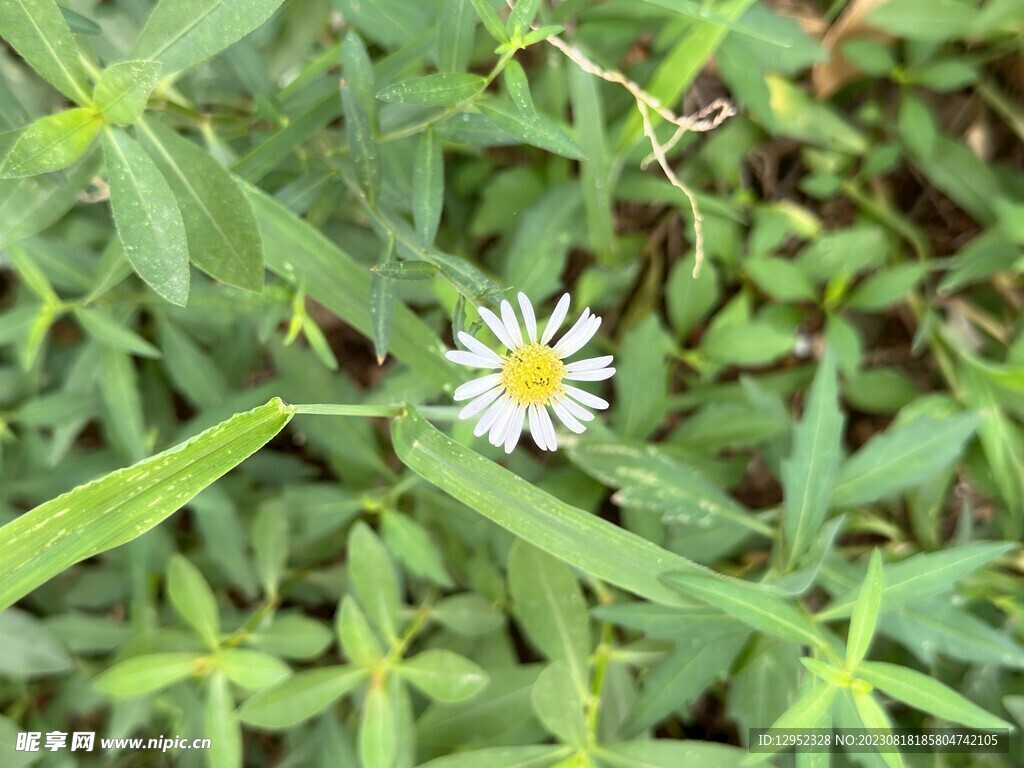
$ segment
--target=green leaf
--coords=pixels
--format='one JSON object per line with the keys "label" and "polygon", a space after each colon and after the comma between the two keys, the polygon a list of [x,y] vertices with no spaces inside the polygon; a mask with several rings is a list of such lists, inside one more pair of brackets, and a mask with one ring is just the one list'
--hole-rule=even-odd
{"label": "green leaf", "polygon": [[256,569],[259,574],[265,593],[269,596],[277,596],[277,589],[287,564],[289,553],[289,538],[288,519],[284,511],[276,504],[268,504],[261,507],[256,515],[252,528],[252,542],[255,558]]}
{"label": "green leaf", "polygon": [[345,130],[360,185],[370,205],[375,207],[382,183],[382,167],[380,147],[375,137],[377,122],[376,103],[371,94],[374,83],[373,71],[368,54],[362,41],[354,32],[349,32],[342,48],[342,57],[344,78],[341,87],[341,97],[345,120]]}
{"label": "green leaf", "polygon": [[219,647],[219,613],[215,597],[207,582],[197,568],[183,556],[177,553],[171,557],[167,578],[167,589],[170,600],[180,617],[193,628],[211,651]]}
{"label": "green leaf", "polygon": [[454,633],[471,636],[488,634],[504,625],[504,617],[487,599],[476,593],[468,592],[442,598],[432,607],[431,614],[440,624]]}
{"label": "green leaf", "polygon": [[332,633],[319,621],[297,614],[282,615],[278,614],[268,628],[262,628],[248,635],[246,642],[276,656],[306,661],[319,657],[332,642]]}
{"label": "green leaf", "polygon": [[566,28],[561,25],[544,25],[532,30],[522,37],[522,47],[524,48],[547,39],[552,36],[562,33]]}
{"label": "green leaf", "polygon": [[[893,610],[909,602],[947,591],[956,581],[1009,551],[1015,546],[1009,542],[978,542],[942,551],[914,555],[901,562],[885,566],[885,584],[882,591],[882,613]],[[831,620],[850,616],[856,601],[855,589],[850,589],[847,593],[826,609],[817,614],[818,620]]]}
{"label": "green leaf", "polygon": [[214,673],[209,679],[206,700],[204,723],[205,727],[204,735],[210,739],[210,745],[207,757],[209,764],[215,768],[241,768],[243,752],[242,735],[236,714],[230,685],[225,675]]}
{"label": "green leaf", "polygon": [[546,668],[537,679],[531,691],[531,704],[540,722],[559,742],[579,748],[585,747],[587,740],[587,728],[581,691],[565,663],[556,660]]}
{"label": "green leaf", "polygon": [[165,358],[165,370],[169,379],[180,393],[193,404],[202,408],[219,406],[228,396],[230,389],[226,379],[211,357],[196,342],[192,336],[170,321],[164,320],[159,323],[159,342]]}
{"label": "green leaf", "polygon": [[714,518],[744,527],[768,537],[772,537],[773,529],[758,520],[742,505],[696,468],[675,459],[665,451],[653,445],[636,448],[618,443],[588,441],[579,443],[570,450],[570,457],[583,470],[603,483],[621,489],[614,499],[618,504],[661,512],[666,520],[705,525]]}
{"label": "green leaf", "polygon": [[541,0],[516,0],[509,17],[507,27],[511,32],[513,36],[521,35],[527,33],[539,10],[541,4]]}
{"label": "green leaf", "polygon": [[89,18],[73,11],[60,4],[59,8],[71,32],[76,34],[93,35],[99,35],[103,33],[101,27]]}
{"label": "green leaf", "polygon": [[872,640],[881,606],[883,583],[883,570],[880,550],[876,548],[872,552],[866,576],[853,611],[847,641],[846,668],[850,673],[854,672],[864,657]]}
{"label": "green leaf", "polygon": [[503,79],[507,93],[520,111],[526,115],[534,115],[536,111],[529,88],[529,84],[524,68],[514,59],[510,59],[503,70]]}
{"label": "green leaf", "polygon": [[184,307],[189,291],[188,249],[185,225],[173,192],[157,166],[141,147],[120,128],[104,130],[103,144],[109,179],[111,206],[116,226],[127,257],[138,275],[163,298]]}
{"label": "green leaf", "polygon": [[24,247],[15,247],[10,250],[10,259],[18,273],[20,279],[30,291],[36,295],[45,305],[55,308],[60,304],[60,300],[52,285],[32,255]]}
{"label": "green leaf", "polygon": [[392,280],[414,281],[429,280],[439,276],[439,269],[435,266],[426,262],[416,261],[408,261],[404,262],[391,262],[378,264],[371,268],[371,272],[387,279]]}
{"label": "green leaf", "polygon": [[[862,727],[872,729],[878,729],[882,731],[892,731],[893,723],[873,692],[853,688],[851,692],[857,716]],[[889,768],[902,768],[903,762],[900,753],[885,751],[880,753],[881,758]]]}
{"label": "green leaf", "polygon": [[407,570],[421,577],[426,578],[443,587],[450,588],[455,585],[446,569],[443,554],[431,538],[429,530],[407,514],[396,511],[387,510],[381,517],[381,533],[388,548]]}
{"label": "green leaf", "polygon": [[439,19],[437,33],[437,69],[443,72],[458,72],[467,70],[472,52],[478,18],[469,0],[444,0]]}
{"label": "green leaf", "polygon": [[358,742],[361,765],[365,768],[393,768],[398,753],[398,727],[393,698],[386,683],[376,683],[371,683],[364,700],[359,727]]}
{"label": "green leaf", "polygon": [[405,415],[392,421],[392,438],[397,455],[410,469],[452,496],[527,542],[584,572],[639,595],[671,605],[687,604],[675,592],[660,582],[658,575],[675,571],[699,572],[705,569],[615,525],[559,500],[527,481],[453,441],[428,423],[414,409],[408,408]]}
{"label": "green leaf", "polygon": [[350,595],[345,595],[342,599],[336,618],[336,631],[342,650],[349,659],[358,666],[373,670],[383,657],[383,648],[361,608]]}
{"label": "green leaf", "polygon": [[165,75],[187,69],[213,56],[258,28],[278,9],[284,0],[196,0],[186,3],[175,0],[161,0],[149,17],[131,53],[131,58],[160,61],[163,65]]}
{"label": "green leaf", "polygon": [[999,221],[995,205],[1002,195],[1002,185],[991,167],[974,154],[966,145],[948,136],[940,134],[936,137],[934,150],[930,157],[919,156],[915,145],[907,144],[908,154],[916,166],[933,186],[948,196],[980,224],[990,225]]}
{"label": "green leaf", "polygon": [[504,24],[494,10],[487,0],[471,0],[473,6],[490,35],[500,43],[506,43],[509,39]]}
{"label": "green leaf", "polygon": [[180,209],[186,232],[189,258],[197,267],[223,283],[254,292],[262,291],[264,276],[264,255],[262,237],[251,202],[239,182],[206,152],[157,121],[143,120],[138,124],[139,138],[167,181]]}
{"label": "green leaf", "polygon": [[248,689],[261,689],[279,683],[291,675],[291,669],[283,662],[274,656],[255,650],[235,648],[226,648],[215,657],[217,665],[231,682]]}
{"label": "green leaf", "polygon": [[791,261],[786,259],[764,256],[750,259],[744,263],[744,268],[759,288],[772,297],[781,301],[814,301],[817,297],[816,290],[802,270]]}
{"label": "green leaf", "polygon": [[639,324],[627,332],[622,338],[617,374],[613,380],[618,404],[614,414],[616,426],[624,438],[646,439],[663,420],[667,406],[668,369],[667,357],[673,347],[656,314],[652,312]]}
{"label": "green leaf", "polygon": [[22,681],[70,672],[73,667],[72,659],[52,630],[30,614],[14,608],[0,612],[0,673],[13,680]]}
{"label": "green leaf", "polygon": [[687,640],[692,639],[713,640],[726,635],[745,632],[742,624],[719,610],[702,605],[690,607],[672,607],[646,603],[629,603],[618,605],[597,606],[590,611],[594,616],[603,621],[608,621],[641,631],[651,638]]}
{"label": "green leaf", "polygon": [[585,160],[583,151],[574,138],[557,123],[541,113],[525,115],[508,99],[492,99],[485,101],[480,101],[477,105],[482,114],[496,126],[522,142],[570,159]]}
{"label": "green leaf", "polygon": [[377,93],[377,98],[382,101],[392,103],[400,103],[433,106],[446,106],[453,105],[471,98],[482,91],[487,81],[481,76],[463,72],[445,72],[432,74],[398,82],[384,88]]}
{"label": "green leaf", "polygon": [[101,343],[119,350],[143,357],[152,358],[158,358],[162,355],[157,348],[137,334],[119,323],[104,311],[96,308],[76,306],[74,312],[76,318],[87,333]]}
{"label": "green leaf", "polygon": [[[484,765],[490,768],[550,768],[571,753],[570,748],[560,745],[530,745],[526,746],[492,747],[444,756],[423,764],[418,768],[479,768]],[[474,0],[474,2],[484,2],[484,0]]]}
{"label": "green leaf", "polygon": [[794,429],[792,454],[783,465],[782,480],[785,502],[782,523],[783,536],[787,546],[787,565],[792,568],[807,549],[824,521],[839,464],[844,418],[838,406],[837,378],[835,356],[827,350],[820,362],[808,395],[802,421]]}
{"label": "green leaf", "polygon": [[0,28],[5,39],[40,76],[71,100],[81,105],[89,103],[89,87],[86,72],[79,58],[80,54],[66,22],[55,0],[5,0],[0,5]]}
{"label": "green leaf", "polygon": [[933,477],[956,460],[980,422],[976,413],[963,413],[942,419],[924,416],[874,436],[866,445],[842,464],[832,494],[832,505],[837,506],[853,506],[878,501],[915,487]]}
{"label": "green leaf", "polygon": [[[277,202],[254,189],[249,189],[249,196],[254,206],[263,236],[268,266],[275,272],[289,280],[305,285],[308,295],[369,338],[373,332],[368,298],[370,293],[371,280],[367,270],[311,225],[301,220]],[[401,302],[396,302],[393,313],[389,345],[389,351],[426,379],[438,385],[453,385],[459,381],[454,369],[443,357],[444,348],[433,329]]]}
{"label": "green leaf", "polygon": [[128,459],[135,462],[141,461],[149,451],[145,433],[144,416],[137,372],[134,362],[129,356],[111,347],[101,347],[99,353],[100,361],[100,387],[105,409],[105,427],[108,439]]}
{"label": "green leaf", "polygon": [[443,155],[441,145],[432,128],[428,127],[420,139],[413,171],[412,202],[414,222],[422,244],[426,247],[431,246],[435,240],[443,209],[445,182]]}
{"label": "green leaf", "polygon": [[899,37],[913,40],[937,42],[964,37],[978,13],[978,9],[957,0],[894,0],[867,12],[871,25]]}
{"label": "green leaf", "polygon": [[596,750],[602,764],[615,768],[679,768],[683,766],[699,766],[703,768],[738,768],[747,751],[729,745],[697,740],[656,739],[628,741],[600,745]]}
{"label": "green leaf", "polygon": [[332,666],[299,672],[278,685],[261,690],[244,702],[237,712],[242,722],[260,728],[276,730],[291,728],[320,713],[367,678],[368,674],[365,670],[342,666]]}
{"label": "green leaf", "polygon": [[115,124],[132,124],[143,114],[151,93],[155,87],[162,67],[159,62],[143,61],[124,61],[109,66],[100,74],[94,93],[95,105],[107,122]]}
{"label": "green leaf", "polygon": [[575,576],[568,566],[540,550],[518,541],[509,554],[508,570],[509,588],[516,615],[528,638],[550,660],[564,662],[579,692],[588,689],[587,661],[591,648],[589,620],[585,603]]}
{"label": "green leaf", "polygon": [[979,707],[948,686],[932,677],[908,668],[889,663],[864,661],[860,666],[857,674],[859,678],[889,695],[915,708],[946,720],[964,725],[971,728],[986,729],[1011,728],[1010,724]]}
{"label": "green leaf", "polygon": [[112,666],[93,679],[93,688],[113,698],[124,698],[156,692],[187,678],[197,673],[203,656],[197,653],[183,652],[167,652],[137,656]]}
{"label": "green leaf", "polygon": [[665,290],[668,315],[675,333],[675,338],[687,338],[690,333],[718,302],[720,294],[718,271],[713,262],[709,261],[705,262],[697,278],[692,276],[695,259],[692,255],[678,261],[672,269]]}
{"label": "green leaf", "polygon": [[913,89],[905,89],[901,95],[897,124],[898,133],[904,145],[909,149],[920,159],[930,158],[934,153],[938,136],[938,127],[930,109],[923,101],[914,94]]}
{"label": "green leaf", "polygon": [[359,522],[353,526],[349,535],[347,548],[349,582],[352,593],[366,613],[370,621],[390,641],[397,640],[398,617],[401,601],[397,575],[389,554],[374,532],[365,523]]}
{"label": "green leaf", "polygon": [[[804,693],[784,712],[771,724],[770,729],[809,728],[820,727],[820,723],[830,708],[839,689],[833,686],[825,684],[819,684]],[[750,753],[744,761],[744,765],[756,764],[771,759],[771,752]]]}
{"label": "green leaf", "polygon": [[[378,365],[382,365],[387,354],[388,344],[394,307],[394,289],[390,281],[383,277],[375,271],[371,279],[370,311],[372,323],[372,334]],[[395,241],[393,233],[389,232],[381,256],[383,266],[394,261]]]}
{"label": "green leaf", "polygon": [[81,162],[65,172],[65,180],[58,181],[47,176],[6,180],[0,178],[0,249],[7,249],[11,244],[44,230],[65,215],[69,209],[79,203],[79,196],[96,174],[100,161],[99,153],[89,152]]}
{"label": "green leaf", "polygon": [[812,621],[790,604],[775,596],[765,587],[734,579],[717,576],[696,576],[671,573],[663,578],[665,582],[710,605],[719,608],[741,622],[759,631],[803,645],[822,648],[825,644],[820,632]]}
{"label": "green leaf", "polygon": [[464,657],[445,649],[436,648],[425,651],[403,661],[395,668],[399,675],[434,700],[445,702],[456,702],[474,697],[488,685],[488,675],[481,667]]}
{"label": "green leaf", "polygon": [[68,167],[85,154],[100,131],[102,120],[94,110],[87,108],[75,108],[44,117],[27,126],[7,155],[0,170],[0,177],[17,178],[35,175]]}
{"label": "green leaf", "polygon": [[920,281],[926,272],[926,265],[917,263],[899,265],[877,272],[862,283],[852,292],[846,302],[848,308],[866,312],[876,312],[905,301],[908,294]]}
{"label": "green leaf", "polygon": [[574,125],[582,149],[588,161],[580,164],[580,180],[586,217],[589,246],[599,260],[611,260],[616,255],[615,224],[613,210],[613,194],[614,190],[612,160],[606,133],[606,119],[599,79],[577,67],[569,67],[569,87]]}
{"label": "green leaf", "polygon": [[621,727],[626,734],[637,734],[656,725],[675,711],[693,703],[702,692],[717,678],[723,678],[727,676],[733,660],[749,639],[746,632],[717,638],[712,642],[700,640],[679,643],[669,655],[650,668],[644,679],[643,689],[631,709],[628,717]]}
{"label": "green leaf", "polygon": [[864,134],[851,125],[825,101],[817,100],[783,76],[770,75],[765,78],[770,94],[770,103],[774,124],[774,133],[796,139],[809,144],[849,154],[860,155],[867,151],[869,144]]}
{"label": "green leaf", "polygon": [[795,345],[795,334],[781,330],[771,323],[755,321],[739,324],[715,325],[701,338],[700,353],[712,362],[750,367],[766,365],[791,352]]}
{"label": "green leaf", "polygon": [[983,621],[970,611],[958,606],[959,596],[941,596],[917,600],[883,616],[879,623],[879,631],[907,647],[925,664],[935,664],[939,656],[980,664],[1024,669],[1024,648],[1009,635]]}
{"label": "green leaf", "polygon": [[0,545],[5,553],[4,566],[0,571],[0,610],[73,564],[134,539],[169,516],[203,489],[264,445],[288,423],[294,410],[276,398],[261,407],[236,415],[193,438],[141,462],[77,488],[39,506],[0,529]]}
{"label": "green leaf", "polygon": [[578,238],[579,224],[579,212],[582,202],[581,192],[577,184],[554,186],[524,212],[517,211],[511,201],[505,202],[518,220],[505,257],[505,284],[516,286],[529,296],[546,296],[559,289],[569,249]]}
{"label": "green leaf", "polygon": [[378,131],[378,106],[375,94],[377,90],[375,82],[376,76],[371,58],[363,39],[354,29],[350,29],[343,40],[341,50],[342,73],[345,78],[341,88],[348,91],[362,112],[363,119],[367,121],[372,136]]}
{"label": "green leaf", "polygon": [[231,166],[231,171],[240,178],[252,183],[258,182],[288,158],[295,156],[302,144],[314,138],[343,112],[342,103],[338,96],[336,85],[332,87],[331,78],[315,81],[308,89],[312,94],[304,92],[296,107],[289,112],[287,124],[271,133]]}

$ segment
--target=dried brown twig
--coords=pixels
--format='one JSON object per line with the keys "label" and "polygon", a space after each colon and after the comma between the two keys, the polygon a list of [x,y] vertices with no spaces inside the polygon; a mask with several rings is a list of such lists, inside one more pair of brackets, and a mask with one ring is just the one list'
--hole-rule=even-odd
{"label": "dried brown twig", "polygon": [[[694,278],[698,277],[704,260],[703,218],[695,195],[691,189],[678,178],[668,161],[667,155],[687,131],[704,132],[713,130],[738,112],[729,99],[721,98],[715,100],[692,116],[678,116],[620,71],[606,69],[596,64],[576,47],[553,35],[545,41],[557,49],[585,72],[626,89],[634,99],[643,121],[643,130],[653,150],[641,163],[641,168],[646,168],[652,160],[656,160],[669,182],[687,197],[694,221],[694,236],[695,262],[692,274]],[[677,128],[669,141],[663,143],[658,140],[651,117],[651,111]],[[514,6],[513,0],[505,0],[510,9]]]}

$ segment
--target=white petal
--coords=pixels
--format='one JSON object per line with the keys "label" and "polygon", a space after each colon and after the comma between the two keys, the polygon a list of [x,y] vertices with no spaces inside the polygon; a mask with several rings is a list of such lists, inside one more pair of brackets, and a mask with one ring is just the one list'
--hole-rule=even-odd
{"label": "white petal", "polygon": [[570,373],[600,369],[605,367],[614,360],[612,355],[604,356],[586,359],[567,364],[566,371]]}
{"label": "white petal", "polygon": [[510,338],[515,344],[515,348],[523,347],[523,342],[518,320],[511,305],[507,300],[502,300],[500,307],[503,324]]}
{"label": "white petal", "polygon": [[589,422],[595,418],[594,415],[577,403],[563,395],[556,395],[552,402],[556,402],[571,414],[581,421]]}
{"label": "white petal", "polygon": [[555,351],[563,358],[571,356],[589,342],[598,329],[601,323],[601,318],[593,314],[588,320],[586,324],[581,327],[570,338],[568,333],[555,347]]}
{"label": "white petal", "polygon": [[500,356],[477,339],[464,331],[460,331],[458,337],[462,344],[472,352],[486,358],[490,359],[494,362],[502,364],[503,362]]}
{"label": "white petal", "polygon": [[507,402],[510,402],[510,398],[506,394],[491,405],[474,427],[474,435],[479,438],[489,430]]}
{"label": "white petal", "polygon": [[589,306],[583,312],[576,322],[562,337],[559,341],[552,346],[556,353],[560,353],[559,357],[567,357],[559,351],[564,347],[567,341],[572,341],[580,330],[582,330],[594,315],[590,313]]}
{"label": "white petal", "polygon": [[589,371],[579,371],[565,375],[565,379],[577,381],[599,381],[609,379],[615,372],[616,368],[604,368],[604,369]]}
{"label": "white petal", "polygon": [[609,403],[601,398],[590,393],[567,384],[563,387],[567,395],[586,406],[600,410],[608,409]]}
{"label": "white petal", "polygon": [[492,369],[502,367],[503,363],[494,361],[477,354],[460,350],[446,352],[445,357],[451,361],[466,366],[476,368],[487,368]]}
{"label": "white petal", "polygon": [[517,408],[516,403],[510,398],[508,398],[491,429],[489,437],[489,442],[496,447],[503,443],[508,432],[511,427],[513,418]]}
{"label": "white petal", "polygon": [[473,400],[460,411],[458,417],[463,420],[471,418],[483,410],[488,405],[496,399],[505,391],[503,387],[496,387]]}
{"label": "white petal", "polygon": [[545,407],[539,405],[538,410],[538,421],[545,434],[545,440],[548,450],[553,451],[557,450],[557,439],[551,419]]}
{"label": "white petal", "polygon": [[502,322],[495,314],[485,307],[479,307],[478,312],[481,318],[499,340],[504,345],[509,349],[514,349],[513,342],[504,326]]}
{"label": "white petal", "polygon": [[561,325],[567,313],[570,303],[570,295],[566,292],[560,299],[555,308],[546,326],[541,340],[541,344],[547,344],[557,331]]}
{"label": "white petal", "polygon": [[586,426],[581,423],[557,400],[553,399],[550,404],[560,421],[568,428],[575,433],[580,434],[586,430]]}
{"label": "white petal", "polygon": [[519,405],[513,414],[509,431],[505,438],[504,447],[506,453],[510,454],[518,442],[522,431],[526,409],[524,405]]}
{"label": "white petal", "polygon": [[518,300],[524,319],[529,339],[532,343],[536,343],[537,339],[537,327],[534,309],[529,299],[523,292],[518,292]]}
{"label": "white petal", "polygon": [[458,402],[472,398],[491,389],[501,382],[501,374],[494,373],[472,380],[463,384],[456,389],[453,396],[453,401]]}
{"label": "white petal", "polygon": [[546,450],[545,434],[539,423],[538,410],[538,406],[534,404],[529,406],[528,412],[530,433],[538,447],[542,450]]}

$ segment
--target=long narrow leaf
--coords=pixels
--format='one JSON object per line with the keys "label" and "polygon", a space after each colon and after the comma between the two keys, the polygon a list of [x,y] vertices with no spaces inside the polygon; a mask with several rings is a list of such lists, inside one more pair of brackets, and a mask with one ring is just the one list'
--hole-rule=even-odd
{"label": "long narrow leaf", "polygon": [[288,423],[294,409],[276,398],[255,409],[236,415],[192,439],[148,459],[77,488],[39,506],[0,529],[0,609],[4,608],[73,564],[134,539],[162,521],[205,488],[264,445]]}
{"label": "long narrow leaf", "polygon": [[608,522],[561,501],[514,474],[445,436],[410,408],[405,416],[393,421],[392,432],[395,449],[400,459],[416,473],[512,533],[584,572],[654,601],[673,605],[690,604],[658,580],[661,575],[673,572],[702,573],[702,567]]}

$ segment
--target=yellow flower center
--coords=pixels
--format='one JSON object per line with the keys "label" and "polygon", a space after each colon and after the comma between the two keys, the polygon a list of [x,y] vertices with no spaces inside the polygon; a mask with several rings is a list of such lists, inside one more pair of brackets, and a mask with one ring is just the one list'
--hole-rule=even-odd
{"label": "yellow flower center", "polygon": [[514,401],[521,405],[546,404],[553,396],[561,391],[561,383],[566,371],[565,365],[551,347],[534,343],[512,351],[506,356],[501,375],[501,381]]}

